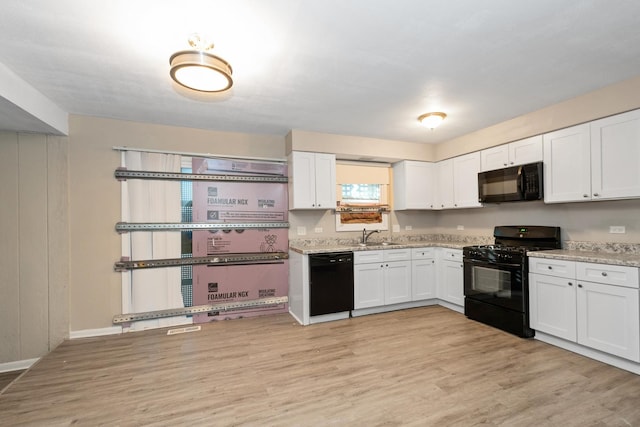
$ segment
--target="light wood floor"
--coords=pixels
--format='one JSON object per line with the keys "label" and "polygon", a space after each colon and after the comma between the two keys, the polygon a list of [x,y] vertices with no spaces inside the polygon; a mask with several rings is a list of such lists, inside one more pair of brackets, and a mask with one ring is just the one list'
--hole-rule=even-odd
{"label": "light wood floor", "polygon": [[301,327],[287,314],[206,324],[200,332],[169,336],[162,330],[65,342],[16,381],[0,397],[0,425],[95,425],[319,426],[392,426],[401,425],[428,426],[474,425],[535,426],[616,426],[640,425],[640,377],[534,340],[525,340],[469,320],[463,315],[435,306]]}

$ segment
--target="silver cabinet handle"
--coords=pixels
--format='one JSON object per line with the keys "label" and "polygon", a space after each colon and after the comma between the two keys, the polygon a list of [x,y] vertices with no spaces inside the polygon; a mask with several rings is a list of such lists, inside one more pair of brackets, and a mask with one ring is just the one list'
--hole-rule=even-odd
{"label": "silver cabinet handle", "polygon": [[585,198],[588,198],[589,197],[588,194],[583,194],[584,199]]}
{"label": "silver cabinet handle", "polygon": [[603,275],[601,276],[607,277],[607,273],[605,272],[600,273]]}
{"label": "silver cabinet handle", "polygon": [[572,282],[568,282],[568,285],[571,286],[574,284]]}
{"label": "silver cabinet handle", "polygon": [[578,287],[580,288],[584,287],[580,284],[578,284]]}
{"label": "silver cabinet handle", "polygon": [[552,266],[548,266],[548,269],[551,270],[552,270]]}
{"label": "silver cabinet handle", "polygon": [[599,193],[594,193],[593,196],[595,197],[599,197]]}

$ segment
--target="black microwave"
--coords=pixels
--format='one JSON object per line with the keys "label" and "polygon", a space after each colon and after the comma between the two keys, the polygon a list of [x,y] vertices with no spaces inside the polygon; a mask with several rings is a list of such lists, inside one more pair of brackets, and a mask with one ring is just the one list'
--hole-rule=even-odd
{"label": "black microwave", "polygon": [[543,162],[537,162],[528,164],[483,172],[478,173],[478,183],[479,201],[482,203],[494,203],[531,200],[539,200],[543,198]]}

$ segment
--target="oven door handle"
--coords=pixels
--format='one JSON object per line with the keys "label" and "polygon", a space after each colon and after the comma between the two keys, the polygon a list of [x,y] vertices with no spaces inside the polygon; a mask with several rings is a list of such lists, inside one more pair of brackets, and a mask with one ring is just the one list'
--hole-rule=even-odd
{"label": "oven door handle", "polygon": [[515,268],[520,268],[522,264],[514,263],[491,262],[471,259],[464,259],[463,262],[468,263],[473,266],[485,266],[491,268],[499,269],[500,267]]}

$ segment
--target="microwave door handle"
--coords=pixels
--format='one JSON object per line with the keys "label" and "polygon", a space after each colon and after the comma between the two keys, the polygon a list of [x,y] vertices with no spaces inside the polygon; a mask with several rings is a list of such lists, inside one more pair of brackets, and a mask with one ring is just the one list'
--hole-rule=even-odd
{"label": "microwave door handle", "polygon": [[523,198],[524,198],[524,189],[525,177],[523,165],[518,167],[517,180],[517,191],[519,195]]}

